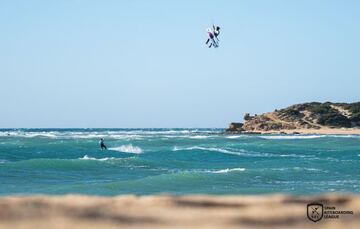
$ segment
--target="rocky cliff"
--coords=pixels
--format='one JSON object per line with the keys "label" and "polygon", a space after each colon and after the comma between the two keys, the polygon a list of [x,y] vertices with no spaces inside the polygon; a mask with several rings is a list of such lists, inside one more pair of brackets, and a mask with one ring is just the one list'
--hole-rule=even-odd
{"label": "rocky cliff", "polygon": [[311,129],[316,130],[325,128],[329,129],[336,128],[360,128],[360,102],[352,103],[335,103],[327,102],[325,103],[314,102],[308,103],[298,104],[282,109],[258,115],[251,116],[248,112],[244,117],[245,123],[231,123],[227,131],[246,132],[265,132],[291,130],[295,131],[298,130]]}

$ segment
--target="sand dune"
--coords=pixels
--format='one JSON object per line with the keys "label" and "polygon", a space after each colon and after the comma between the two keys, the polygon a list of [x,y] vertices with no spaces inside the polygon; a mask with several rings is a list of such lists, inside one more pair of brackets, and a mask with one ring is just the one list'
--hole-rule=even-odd
{"label": "sand dune", "polygon": [[[36,229],[49,228],[55,229],[60,228],[143,228],[290,228],[302,228],[306,227],[327,228],[360,228],[360,196],[330,195],[314,197],[292,197],[280,195],[268,196],[148,196],[139,197],[135,196],[100,197],[69,195],[65,196],[0,197],[0,228],[32,228]],[[306,214],[307,204],[315,201],[320,202],[325,205],[334,206],[339,210],[352,210],[354,215],[341,215],[339,219],[323,219],[315,223],[309,220]]]}

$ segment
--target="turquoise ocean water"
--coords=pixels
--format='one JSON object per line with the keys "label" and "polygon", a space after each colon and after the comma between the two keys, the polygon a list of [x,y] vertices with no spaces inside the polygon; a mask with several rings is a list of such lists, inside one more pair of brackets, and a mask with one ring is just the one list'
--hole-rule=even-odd
{"label": "turquoise ocean water", "polygon": [[[0,195],[47,194],[62,194],[73,193],[97,195],[136,194],[144,195],[165,193],[174,194],[257,194],[279,193],[296,194],[315,194],[333,192],[360,193],[360,135],[331,135],[223,135],[221,129],[15,129],[2,129],[0,133]],[[99,150],[99,140],[102,136],[109,150]]]}

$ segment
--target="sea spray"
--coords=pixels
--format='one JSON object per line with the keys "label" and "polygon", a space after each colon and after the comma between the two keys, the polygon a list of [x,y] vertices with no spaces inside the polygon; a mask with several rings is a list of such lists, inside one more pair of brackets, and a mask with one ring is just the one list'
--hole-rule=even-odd
{"label": "sea spray", "polygon": [[140,154],[144,152],[143,151],[140,147],[134,146],[130,144],[128,145],[122,145],[118,147],[113,147],[109,148],[109,150],[121,152],[126,153]]}

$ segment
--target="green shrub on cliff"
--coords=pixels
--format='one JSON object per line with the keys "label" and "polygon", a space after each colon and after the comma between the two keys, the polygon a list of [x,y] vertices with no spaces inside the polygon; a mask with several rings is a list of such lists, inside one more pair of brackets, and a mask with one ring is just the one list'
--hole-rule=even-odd
{"label": "green shrub on cliff", "polygon": [[357,103],[345,104],[343,107],[348,110],[354,115],[356,115],[360,114],[360,102],[355,102]]}
{"label": "green shrub on cliff", "polygon": [[316,114],[322,114],[337,113],[337,110],[333,109],[329,104],[325,103],[323,104],[314,104],[308,107],[308,110]]}
{"label": "green shrub on cliff", "polygon": [[318,120],[318,123],[322,125],[334,127],[344,127],[348,128],[351,127],[351,121],[347,117],[342,115],[338,113],[325,113],[327,114],[322,114]]}

